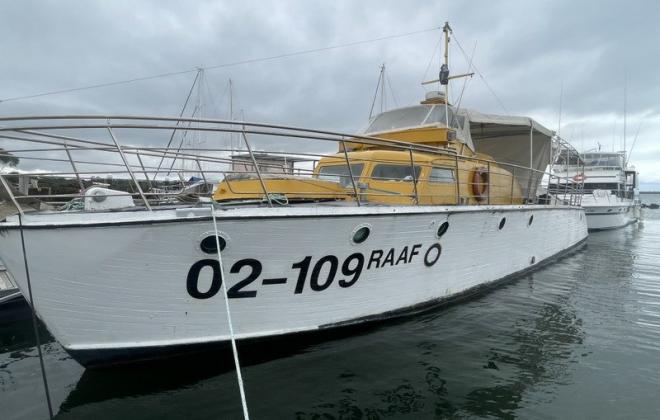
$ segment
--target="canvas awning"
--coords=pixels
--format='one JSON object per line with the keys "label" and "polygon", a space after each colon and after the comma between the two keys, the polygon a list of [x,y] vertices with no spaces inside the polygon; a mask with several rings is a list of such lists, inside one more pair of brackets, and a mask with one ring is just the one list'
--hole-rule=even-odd
{"label": "canvas awning", "polygon": [[526,168],[531,168],[535,171],[504,165],[504,168],[513,173],[519,182],[525,196],[529,190],[533,198],[543,178],[543,173],[552,160],[552,142],[553,132],[531,118],[518,116],[507,116],[481,113],[473,110],[463,109],[458,112],[470,121],[470,135],[477,152],[489,155],[496,161],[503,164],[515,165]]}

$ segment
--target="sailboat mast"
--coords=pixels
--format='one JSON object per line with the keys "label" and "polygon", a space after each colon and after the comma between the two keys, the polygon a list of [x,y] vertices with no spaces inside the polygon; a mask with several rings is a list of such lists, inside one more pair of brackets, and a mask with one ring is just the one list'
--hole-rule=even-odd
{"label": "sailboat mast", "polygon": [[[559,108],[558,122],[557,133],[557,137],[562,137],[560,136],[561,130],[561,119],[562,115],[563,95],[563,79],[562,79],[560,87]],[[584,152],[584,149],[581,150]]]}
{"label": "sailboat mast", "polygon": [[386,106],[385,101],[385,82],[384,84],[385,76],[385,63],[383,63],[381,67],[380,78],[379,80],[381,97],[380,106],[380,112],[383,113]]}
{"label": "sailboat mast", "polygon": [[627,72],[624,72],[624,90],[623,113],[623,143],[624,157],[624,161],[626,160],[627,146],[626,142],[627,118]]}
{"label": "sailboat mast", "polygon": [[[233,116],[233,83],[231,78],[229,78],[229,99],[230,117],[230,121],[234,122],[233,121],[234,117]],[[232,149],[233,151],[234,145],[234,133],[230,133],[230,149]]]}
{"label": "sailboat mast", "polygon": [[[448,65],[449,55],[448,51],[450,38],[450,33],[451,29],[448,22],[446,22],[443,28],[444,38],[444,68],[448,73]],[[449,128],[449,121],[448,110],[449,104],[448,79],[447,83],[443,83],[445,88],[445,107],[446,127]],[[440,78],[442,79],[442,75]]]}

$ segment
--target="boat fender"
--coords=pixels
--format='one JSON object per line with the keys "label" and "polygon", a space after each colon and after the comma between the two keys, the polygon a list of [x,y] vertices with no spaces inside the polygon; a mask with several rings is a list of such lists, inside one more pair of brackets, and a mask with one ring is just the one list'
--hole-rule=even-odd
{"label": "boat fender", "polygon": [[475,197],[477,201],[482,201],[486,199],[488,195],[489,175],[487,168],[478,168],[473,171],[472,177],[471,188],[473,196]]}

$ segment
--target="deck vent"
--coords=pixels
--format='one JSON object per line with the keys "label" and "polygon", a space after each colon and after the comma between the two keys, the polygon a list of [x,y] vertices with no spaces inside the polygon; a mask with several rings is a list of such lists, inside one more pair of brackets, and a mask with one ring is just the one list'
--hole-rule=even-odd
{"label": "deck vent", "polygon": [[[215,236],[207,236],[200,242],[200,247],[202,251],[208,254],[217,254],[217,245],[216,241]],[[224,250],[227,244],[225,239],[221,236],[217,236],[220,247],[220,251]]]}
{"label": "deck vent", "polygon": [[357,244],[364,243],[362,242],[366,241],[370,234],[370,228],[367,226],[362,226],[353,231],[352,241]]}
{"label": "deck vent", "polygon": [[448,230],[449,224],[446,220],[445,222],[440,225],[436,233],[437,238],[439,238],[443,236],[446,232]]}
{"label": "deck vent", "polygon": [[504,226],[506,222],[506,217],[503,217],[500,222],[499,225],[499,230],[503,229]]}

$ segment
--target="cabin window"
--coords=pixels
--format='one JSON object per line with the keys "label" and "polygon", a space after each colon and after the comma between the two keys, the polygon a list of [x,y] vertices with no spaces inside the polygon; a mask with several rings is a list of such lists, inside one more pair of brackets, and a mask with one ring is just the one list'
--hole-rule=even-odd
{"label": "cabin window", "polygon": [[350,175],[351,172],[356,181],[360,177],[364,164],[351,164],[349,173],[348,165],[335,165],[321,166],[318,173],[318,179],[340,183],[344,187],[348,187],[352,186]]}
{"label": "cabin window", "polygon": [[612,167],[619,168],[623,166],[623,156],[616,154],[617,155],[609,154],[590,153],[581,155],[583,159],[585,166],[590,167]]}
{"label": "cabin window", "polygon": [[[372,171],[371,178],[375,180],[390,181],[413,181],[413,173],[411,165],[382,164],[377,164]],[[418,179],[421,170],[421,166],[415,166],[415,179]]]}
{"label": "cabin window", "polygon": [[[598,189],[603,190],[616,191],[625,189],[623,185],[621,185],[614,183],[584,183],[584,192],[591,192]],[[578,182],[574,182],[570,180],[568,180],[568,187],[564,181],[559,184],[548,184],[548,190],[553,192],[557,191],[560,192],[567,188],[573,188],[577,187]]]}
{"label": "cabin window", "polygon": [[444,183],[454,183],[455,179],[454,174],[454,170],[447,168],[441,168],[433,167],[430,174],[429,178],[429,182]]}
{"label": "cabin window", "polygon": [[624,189],[621,185],[621,188],[618,184],[614,183],[585,183],[584,186],[584,190],[587,191],[592,191],[597,189],[601,190],[605,190],[616,191],[619,189]]}
{"label": "cabin window", "polygon": [[446,126],[447,118],[449,122],[449,126],[457,129],[462,131],[465,121],[465,117],[456,114],[451,106],[447,107],[444,105],[436,105],[431,112],[425,122],[425,124],[434,124],[439,123]]}

